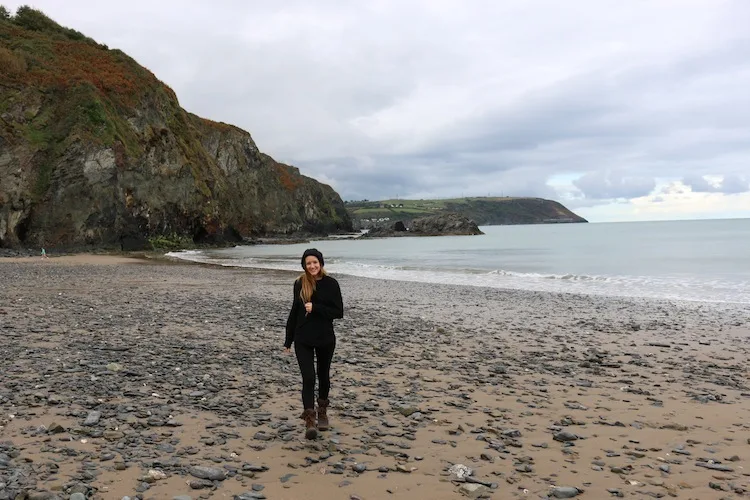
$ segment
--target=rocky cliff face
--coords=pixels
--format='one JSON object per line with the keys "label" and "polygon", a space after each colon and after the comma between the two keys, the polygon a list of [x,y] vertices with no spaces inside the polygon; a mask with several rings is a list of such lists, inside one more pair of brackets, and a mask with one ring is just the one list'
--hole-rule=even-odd
{"label": "rocky cliff face", "polygon": [[259,151],[250,134],[234,126],[202,119],[183,110],[172,90],[122,52],[108,49],[50,20],[36,10],[25,9],[9,19],[0,19],[0,148],[0,246],[120,246],[124,248],[146,247],[148,238],[160,236],[191,239],[196,242],[239,241],[242,236],[347,231],[353,227],[341,198],[332,188],[300,174],[299,169],[279,163]]}

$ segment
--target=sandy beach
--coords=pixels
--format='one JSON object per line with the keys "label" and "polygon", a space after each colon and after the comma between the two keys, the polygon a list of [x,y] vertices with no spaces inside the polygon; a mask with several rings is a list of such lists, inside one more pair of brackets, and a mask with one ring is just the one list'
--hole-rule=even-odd
{"label": "sandy beach", "polygon": [[745,306],[598,297],[387,281],[337,275],[344,296],[345,318],[336,323],[338,342],[332,372],[331,429],[313,442],[304,440],[296,359],[282,353],[284,326],[291,302],[294,273],[208,266],[114,256],[77,255],[42,259],[37,257],[0,259],[0,356],[0,499],[181,499],[194,498],[275,499],[556,498],[648,498],[716,499],[750,497],[750,309]]}

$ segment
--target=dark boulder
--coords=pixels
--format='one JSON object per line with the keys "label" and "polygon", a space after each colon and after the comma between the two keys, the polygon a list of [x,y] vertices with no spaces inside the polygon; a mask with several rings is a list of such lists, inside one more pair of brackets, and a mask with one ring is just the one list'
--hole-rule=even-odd
{"label": "dark boulder", "polygon": [[466,217],[453,213],[445,213],[412,220],[410,232],[416,235],[479,235],[484,234],[478,227],[476,223]]}

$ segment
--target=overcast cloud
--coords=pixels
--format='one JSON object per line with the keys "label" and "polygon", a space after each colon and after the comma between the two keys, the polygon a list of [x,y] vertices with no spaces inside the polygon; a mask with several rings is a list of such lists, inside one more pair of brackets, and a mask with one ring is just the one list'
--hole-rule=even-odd
{"label": "overcast cloud", "polygon": [[[59,22],[131,55],[175,90],[184,108],[199,115],[248,129],[261,150],[332,186],[346,199],[488,195],[540,196],[557,199],[591,220],[727,216],[750,216],[750,34],[750,2],[745,0],[623,0],[386,1],[140,1],[38,0],[32,3]],[[13,11],[21,2],[0,0]],[[686,194],[695,196],[694,211],[685,200]],[[680,195],[680,204],[669,204]]]}

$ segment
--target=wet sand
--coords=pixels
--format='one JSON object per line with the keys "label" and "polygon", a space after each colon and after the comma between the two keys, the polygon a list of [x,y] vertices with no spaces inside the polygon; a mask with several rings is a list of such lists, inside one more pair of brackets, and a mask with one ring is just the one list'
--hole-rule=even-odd
{"label": "wet sand", "polygon": [[750,309],[740,306],[569,295],[384,281],[337,275],[345,300],[345,318],[337,322],[338,345],[332,374],[331,429],[314,442],[303,440],[297,362],[282,353],[285,320],[291,301],[293,273],[227,268],[117,257],[79,256],[0,259],[0,354],[5,359],[0,374],[0,500],[26,492],[28,498],[103,498],[161,498],[380,499],[488,497],[493,498],[652,498],[717,499],[750,496],[750,363]]}

